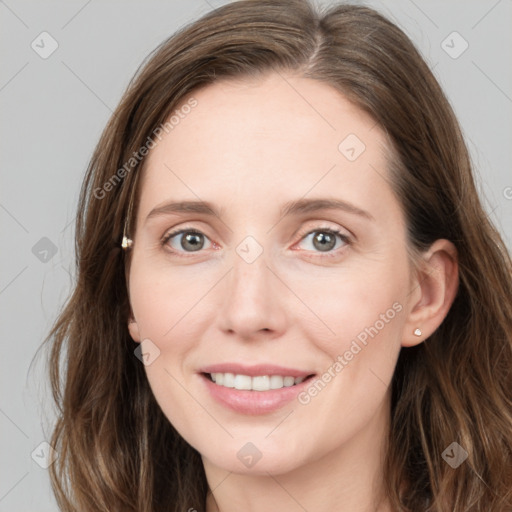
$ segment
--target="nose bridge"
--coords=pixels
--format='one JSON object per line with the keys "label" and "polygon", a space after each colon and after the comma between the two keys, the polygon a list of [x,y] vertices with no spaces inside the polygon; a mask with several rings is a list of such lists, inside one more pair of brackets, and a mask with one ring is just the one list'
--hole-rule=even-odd
{"label": "nose bridge", "polygon": [[236,248],[232,258],[233,270],[229,279],[230,296],[236,301],[235,303],[238,307],[250,305],[255,309],[264,305],[264,300],[266,295],[270,295],[272,284],[268,281],[271,274],[267,266],[267,253],[262,246],[253,236],[247,236]]}
{"label": "nose bridge", "polygon": [[226,282],[225,295],[220,313],[222,328],[237,332],[240,336],[249,337],[262,329],[275,330],[280,330],[284,318],[282,309],[276,289],[275,277],[268,267],[268,255],[263,246],[252,236],[246,236],[234,249],[232,257],[232,271],[228,274]]}

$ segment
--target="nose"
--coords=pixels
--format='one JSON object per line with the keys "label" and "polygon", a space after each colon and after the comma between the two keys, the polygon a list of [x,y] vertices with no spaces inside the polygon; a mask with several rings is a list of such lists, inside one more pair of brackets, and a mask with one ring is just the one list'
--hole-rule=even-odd
{"label": "nose", "polygon": [[289,298],[286,293],[286,288],[267,263],[266,253],[262,252],[252,263],[247,261],[237,253],[233,254],[231,271],[227,274],[222,285],[223,300],[218,315],[218,325],[223,332],[233,334],[241,339],[248,340],[264,337],[277,337],[284,332],[287,319],[286,312],[291,310],[284,304]]}

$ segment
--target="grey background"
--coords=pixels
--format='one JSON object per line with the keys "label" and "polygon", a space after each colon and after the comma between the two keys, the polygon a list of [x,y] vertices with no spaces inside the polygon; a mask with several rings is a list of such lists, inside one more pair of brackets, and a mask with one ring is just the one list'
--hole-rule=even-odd
{"label": "grey background", "polygon": [[[38,512],[58,510],[49,487],[48,472],[35,461],[44,461],[48,450],[39,444],[48,438],[53,417],[42,357],[32,359],[70,291],[73,267],[73,224],[79,188],[87,164],[101,132],[136,68],[153,48],[180,27],[225,2],[209,0],[137,1],[88,0],[51,2],[45,1],[0,0],[0,43],[2,64],[0,74],[0,105],[2,110],[0,140],[2,158],[0,200],[1,247],[0,252],[0,292],[2,357],[0,361],[0,512]],[[446,91],[462,125],[477,171],[477,178],[489,215],[503,232],[507,246],[512,247],[512,91],[511,42],[512,1],[508,0],[399,1],[366,1],[398,23],[417,44]],[[60,45],[52,55],[43,60],[30,45],[46,30]],[[456,30],[470,46],[457,58],[452,57],[464,47],[459,36],[448,36]]]}

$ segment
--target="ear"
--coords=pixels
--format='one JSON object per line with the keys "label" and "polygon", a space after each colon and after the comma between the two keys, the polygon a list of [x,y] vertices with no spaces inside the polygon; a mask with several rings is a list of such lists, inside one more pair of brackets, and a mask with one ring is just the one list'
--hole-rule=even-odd
{"label": "ear", "polygon": [[[427,339],[441,324],[448,313],[457,293],[459,283],[457,250],[451,241],[440,239],[435,241],[424,255],[412,283],[410,295],[412,302],[411,308],[404,329],[402,346],[407,347],[417,345]],[[414,334],[417,328],[421,330],[421,335]]]}
{"label": "ear", "polygon": [[135,342],[141,342],[141,337],[139,328],[137,323],[133,315],[133,312],[130,311],[130,315],[128,323],[128,327],[130,335]]}
{"label": "ear", "polygon": [[[130,305],[130,311],[128,323],[128,327],[130,335],[134,341],[140,343],[141,339],[140,331],[132,310]],[[127,258],[127,261],[125,265],[125,272],[126,286],[129,296],[130,284],[129,278],[130,272],[131,260],[130,253]]]}

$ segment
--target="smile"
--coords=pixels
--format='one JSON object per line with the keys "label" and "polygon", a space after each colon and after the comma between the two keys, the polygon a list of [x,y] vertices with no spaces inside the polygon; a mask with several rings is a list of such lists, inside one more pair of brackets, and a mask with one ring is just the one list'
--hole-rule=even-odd
{"label": "smile", "polygon": [[262,374],[248,375],[242,373],[224,372],[212,372],[201,372],[199,375],[207,393],[220,405],[239,414],[250,415],[261,415],[273,413],[295,400],[298,394],[306,388],[314,378],[316,374],[306,374],[298,376],[286,375],[267,375]]}

